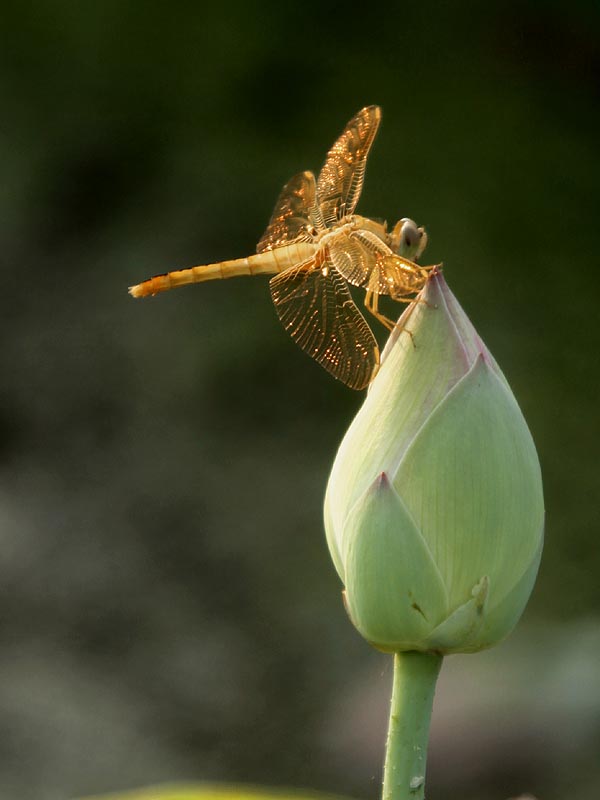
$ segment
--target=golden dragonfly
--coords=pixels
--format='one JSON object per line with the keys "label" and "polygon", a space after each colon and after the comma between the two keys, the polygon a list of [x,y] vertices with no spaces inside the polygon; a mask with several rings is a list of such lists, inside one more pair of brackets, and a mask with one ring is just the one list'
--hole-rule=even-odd
{"label": "golden dragonfly", "polygon": [[317,179],[310,170],[297,174],[283,187],[266,230],[257,246],[257,253],[247,257],[173,271],[156,276],[128,289],[134,298],[152,295],[181,285],[243,275],[273,274],[270,283],[271,296],[281,322],[298,345],[336,378],[351,388],[361,390],[370,383],[379,366],[379,348],[373,332],[352,298],[348,284],[363,288],[366,292],[364,305],[372,315],[391,330],[395,323],[379,312],[379,296],[386,295],[399,302],[412,303],[425,284],[431,267],[415,264],[427,244],[427,233],[408,218],[400,219],[389,232],[387,224],[354,214],[363,185],[367,158],[381,119],[381,108],[373,105],[362,109],[351,119],[328,153]]}

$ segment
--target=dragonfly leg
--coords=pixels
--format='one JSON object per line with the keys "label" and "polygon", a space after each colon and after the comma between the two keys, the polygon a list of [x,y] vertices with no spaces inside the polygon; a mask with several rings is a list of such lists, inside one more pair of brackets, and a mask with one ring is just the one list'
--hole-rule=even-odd
{"label": "dragonfly leg", "polygon": [[425,300],[420,297],[409,296],[409,294],[403,293],[396,294],[390,294],[391,299],[397,302],[409,304],[422,304],[431,308],[435,307],[429,303]]}
{"label": "dragonfly leg", "polygon": [[[405,294],[400,293],[396,295],[390,295],[394,301],[406,303],[410,305],[420,302],[427,302],[425,301],[421,301],[413,297],[409,297]],[[413,334],[404,324],[400,329],[410,336],[413,347],[416,347]],[[378,319],[382,316],[377,313],[377,299],[375,302],[375,310],[370,309]],[[398,323],[393,323],[391,329],[398,327]],[[387,318],[383,318],[390,322]]]}
{"label": "dragonfly leg", "polygon": [[379,312],[378,307],[379,294],[370,288],[367,288],[364,305],[375,318],[382,324],[391,331],[394,329],[396,323]]}

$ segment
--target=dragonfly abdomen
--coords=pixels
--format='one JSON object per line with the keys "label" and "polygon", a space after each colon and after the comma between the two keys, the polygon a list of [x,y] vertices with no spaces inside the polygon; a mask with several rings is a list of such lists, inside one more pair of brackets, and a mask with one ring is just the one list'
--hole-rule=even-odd
{"label": "dragonfly abdomen", "polygon": [[315,251],[314,245],[304,242],[298,242],[248,257],[192,267],[155,276],[141,283],[129,288],[129,293],[136,298],[154,295],[179,286],[212,280],[263,274],[276,274],[309,258]]}

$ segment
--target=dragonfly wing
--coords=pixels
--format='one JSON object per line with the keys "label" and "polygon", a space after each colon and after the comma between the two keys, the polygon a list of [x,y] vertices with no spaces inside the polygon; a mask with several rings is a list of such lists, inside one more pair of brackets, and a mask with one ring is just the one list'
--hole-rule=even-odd
{"label": "dragonfly wing", "polygon": [[377,262],[377,254],[373,251],[364,246],[362,242],[351,234],[341,233],[328,243],[328,247],[331,260],[336,269],[343,277],[347,281],[353,285],[364,287],[369,283],[370,277]]}
{"label": "dragonfly wing", "polygon": [[362,189],[367,157],[377,131],[381,117],[381,109],[377,106],[369,106],[361,110],[354,116],[328,153],[317,183],[317,194],[322,214],[326,225],[330,226],[344,217],[353,213]]}
{"label": "dragonfly wing", "polygon": [[379,350],[373,333],[352,299],[346,283],[329,260],[319,261],[314,258],[273,277],[270,282],[271,295],[278,315],[283,325],[299,346],[337,379],[354,389],[360,390],[368,385],[379,362]]}
{"label": "dragonfly wing", "polygon": [[355,230],[348,233],[342,232],[332,238],[328,245],[331,259],[338,272],[350,283],[357,286],[374,289],[378,294],[387,293],[383,284],[385,273],[384,267],[386,259],[393,256],[392,251],[379,236],[369,230]]}
{"label": "dragonfly wing", "polygon": [[330,256],[337,270],[348,282],[368,289],[379,295],[390,295],[394,297],[405,297],[416,294],[423,288],[427,277],[427,268],[422,267],[407,259],[394,253],[381,237],[371,230],[360,229],[345,233],[341,233],[329,243]]}
{"label": "dragonfly wing", "polygon": [[315,177],[311,172],[305,171],[294,176],[286,183],[281,192],[266,230],[257,246],[257,253],[282,246],[294,241],[312,241],[311,228],[324,228],[320,215],[320,211],[316,202],[316,188]]}

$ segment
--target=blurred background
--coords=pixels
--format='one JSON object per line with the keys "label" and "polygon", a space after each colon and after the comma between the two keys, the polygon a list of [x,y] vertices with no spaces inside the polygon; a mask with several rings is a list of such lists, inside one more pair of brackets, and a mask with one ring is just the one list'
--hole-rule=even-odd
{"label": "blurred background", "polygon": [[340,439],[362,400],[307,358],[284,332],[271,305],[266,278],[214,282],[134,303],[126,287],[168,269],[252,254],[283,183],[297,170],[316,169],[350,117],[365,104],[380,103],[385,116],[370,158],[359,213],[389,220],[409,215],[430,231],[426,264],[444,260],[446,279],[507,375],[534,435],[542,464],[548,514],[546,547],[536,591],[516,634],[489,654],[447,658],[436,699],[428,780],[431,799],[499,800],[528,791],[544,800],[597,798],[600,792],[600,565],[598,496],[600,80],[600,9],[585,0],[387,3],[354,11],[349,4],[226,3],[35,0],[3,3],[0,37],[0,263],[0,361],[0,798],[54,800],[174,779],[239,781],[334,791],[369,800],[379,797],[392,661],[366,647],[347,620],[322,530],[322,501],[327,475]]}

